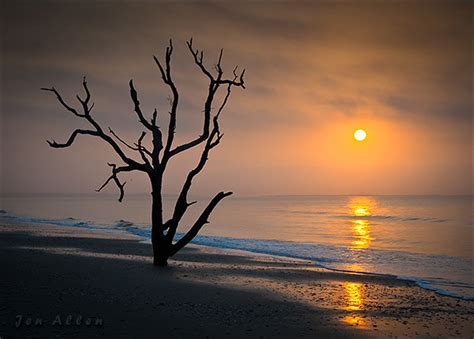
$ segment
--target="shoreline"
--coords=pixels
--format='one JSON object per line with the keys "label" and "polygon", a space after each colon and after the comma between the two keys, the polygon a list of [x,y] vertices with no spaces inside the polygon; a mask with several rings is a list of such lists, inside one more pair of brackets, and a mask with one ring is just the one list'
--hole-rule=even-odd
{"label": "shoreline", "polygon": [[[308,263],[308,262],[315,266],[329,271],[342,273],[353,274],[371,275],[394,279],[412,283],[425,290],[434,292],[439,295],[466,301],[474,301],[474,296],[471,295],[467,296],[445,289],[433,286],[433,282],[427,281],[423,277],[407,276],[402,274],[390,273],[379,273],[360,270],[340,269],[328,266],[323,263],[319,263],[313,259],[309,258],[300,257],[249,249],[239,249],[232,247],[214,245],[210,244],[196,243],[200,241],[198,236],[189,246],[200,246],[211,249],[214,248],[226,252],[234,251],[238,252],[241,251],[241,254],[250,256],[261,255],[289,260],[296,260]],[[51,220],[32,217],[27,217],[11,214],[4,210],[0,210],[0,223],[46,225],[53,225],[61,227],[76,227],[81,229],[94,230],[100,232],[124,234],[138,237],[145,244],[151,244],[151,241],[146,234],[147,231],[137,226],[132,222],[125,220],[119,220],[116,226],[94,224],[80,219],[73,218],[69,218],[57,220]],[[254,241],[261,241],[280,242],[276,240],[236,238],[220,236],[203,236],[207,238],[218,238],[222,240],[241,241],[251,240]],[[299,245],[313,245],[303,243],[291,242],[287,242]],[[408,254],[423,255],[427,254],[407,252]],[[83,224],[80,227],[77,223]],[[129,226],[132,230],[128,231]],[[458,284],[453,281],[452,284]]]}
{"label": "shoreline", "polygon": [[[474,320],[474,303],[439,295],[395,278],[333,272],[300,260],[292,260],[199,246],[190,246],[170,260],[170,266],[165,268],[152,267],[150,248],[134,235],[51,225],[17,225],[0,223],[1,262],[6,274],[1,283],[2,298],[7,301],[1,310],[0,334],[6,338],[13,336],[53,336],[78,338],[99,336],[112,337],[155,337],[159,334],[176,337],[250,337],[263,338],[314,337],[379,337],[396,336],[473,337],[472,324]],[[104,323],[100,327],[64,325],[70,314],[72,323],[79,316],[100,318]],[[50,322],[38,327],[22,325],[17,329],[14,324],[17,315]],[[53,326],[52,322],[59,313],[63,326]]]}

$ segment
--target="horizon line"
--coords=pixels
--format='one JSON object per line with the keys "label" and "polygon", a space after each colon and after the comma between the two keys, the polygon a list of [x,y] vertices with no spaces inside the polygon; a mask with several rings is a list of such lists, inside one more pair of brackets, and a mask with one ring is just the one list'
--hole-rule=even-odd
{"label": "horizon line", "polygon": [[[310,197],[335,196],[333,197],[341,196],[390,196],[394,197],[399,196],[409,197],[424,196],[473,196],[474,193],[399,193],[388,194],[372,193],[351,193],[329,194],[267,194],[250,194],[240,195],[234,192],[234,196],[231,198],[259,198],[292,197]],[[104,196],[108,197],[117,195],[113,193],[106,192],[102,193],[92,192],[38,192],[10,192],[8,193],[0,193],[0,198],[5,198],[19,196],[68,196],[66,195],[73,196],[98,196],[96,197]],[[151,195],[151,193],[144,193],[129,193],[124,196],[140,196]],[[200,194],[191,195],[189,196],[204,198],[212,196],[212,194],[208,195]],[[179,196],[176,193],[164,193],[162,197],[168,197]]]}

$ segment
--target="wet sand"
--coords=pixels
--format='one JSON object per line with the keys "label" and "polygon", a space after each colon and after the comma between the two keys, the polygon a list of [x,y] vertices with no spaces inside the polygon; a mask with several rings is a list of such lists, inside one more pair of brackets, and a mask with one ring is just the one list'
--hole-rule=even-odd
{"label": "wet sand", "polygon": [[339,273],[315,267],[308,262],[191,245],[170,261],[170,267],[158,268],[151,266],[150,246],[130,234],[45,225],[13,225],[0,221],[0,259],[2,270],[0,282],[0,337],[82,338],[99,337],[130,338],[134,337],[175,338],[244,338],[385,337],[393,336],[412,337],[462,337],[469,338],[473,337],[474,302],[445,297],[422,289],[409,282],[378,276]]}

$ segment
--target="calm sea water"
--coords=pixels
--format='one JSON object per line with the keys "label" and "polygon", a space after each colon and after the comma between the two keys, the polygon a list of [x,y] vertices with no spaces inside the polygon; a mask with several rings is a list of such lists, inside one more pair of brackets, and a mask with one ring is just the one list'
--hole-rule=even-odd
{"label": "calm sea water", "polygon": [[[473,232],[472,217],[473,205],[471,196],[282,196],[278,197],[228,198],[222,202],[211,217],[211,223],[204,228],[193,243],[224,248],[230,248],[290,257],[307,259],[331,269],[394,275],[416,281],[420,286],[435,290],[441,293],[474,300],[472,253]],[[150,195],[128,195],[123,203],[118,203],[115,196],[98,195],[56,196],[18,196],[3,197],[0,208],[5,211],[3,217],[12,220],[86,227],[123,230],[149,238]],[[204,198],[201,203],[192,206],[183,221],[182,232],[193,222],[207,202]],[[174,197],[165,197],[166,215],[170,216]]]}

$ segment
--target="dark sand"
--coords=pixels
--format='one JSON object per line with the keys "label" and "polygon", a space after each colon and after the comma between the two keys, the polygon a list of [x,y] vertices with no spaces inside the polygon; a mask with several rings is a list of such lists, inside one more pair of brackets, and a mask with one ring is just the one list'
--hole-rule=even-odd
{"label": "dark sand", "polygon": [[[115,338],[213,338],[232,337],[236,338],[365,337],[473,337],[474,303],[441,296],[399,280],[366,275],[343,274],[316,268],[305,262],[192,246],[176,256],[165,269],[151,266],[150,245],[141,243],[131,235],[91,231],[70,227],[13,225],[0,221],[0,258],[2,270],[0,282],[0,337],[85,338],[100,336]],[[22,324],[15,328],[16,315],[23,315]],[[42,326],[33,326],[37,319],[43,320]],[[78,315],[83,316],[81,325],[76,325]],[[103,325],[95,324],[97,318],[102,319]],[[93,323],[87,326],[85,321],[90,317]],[[32,319],[33,325],[26,325],[28,317]],[[66,324],[68,315],[72,316],[70,325]]]}

